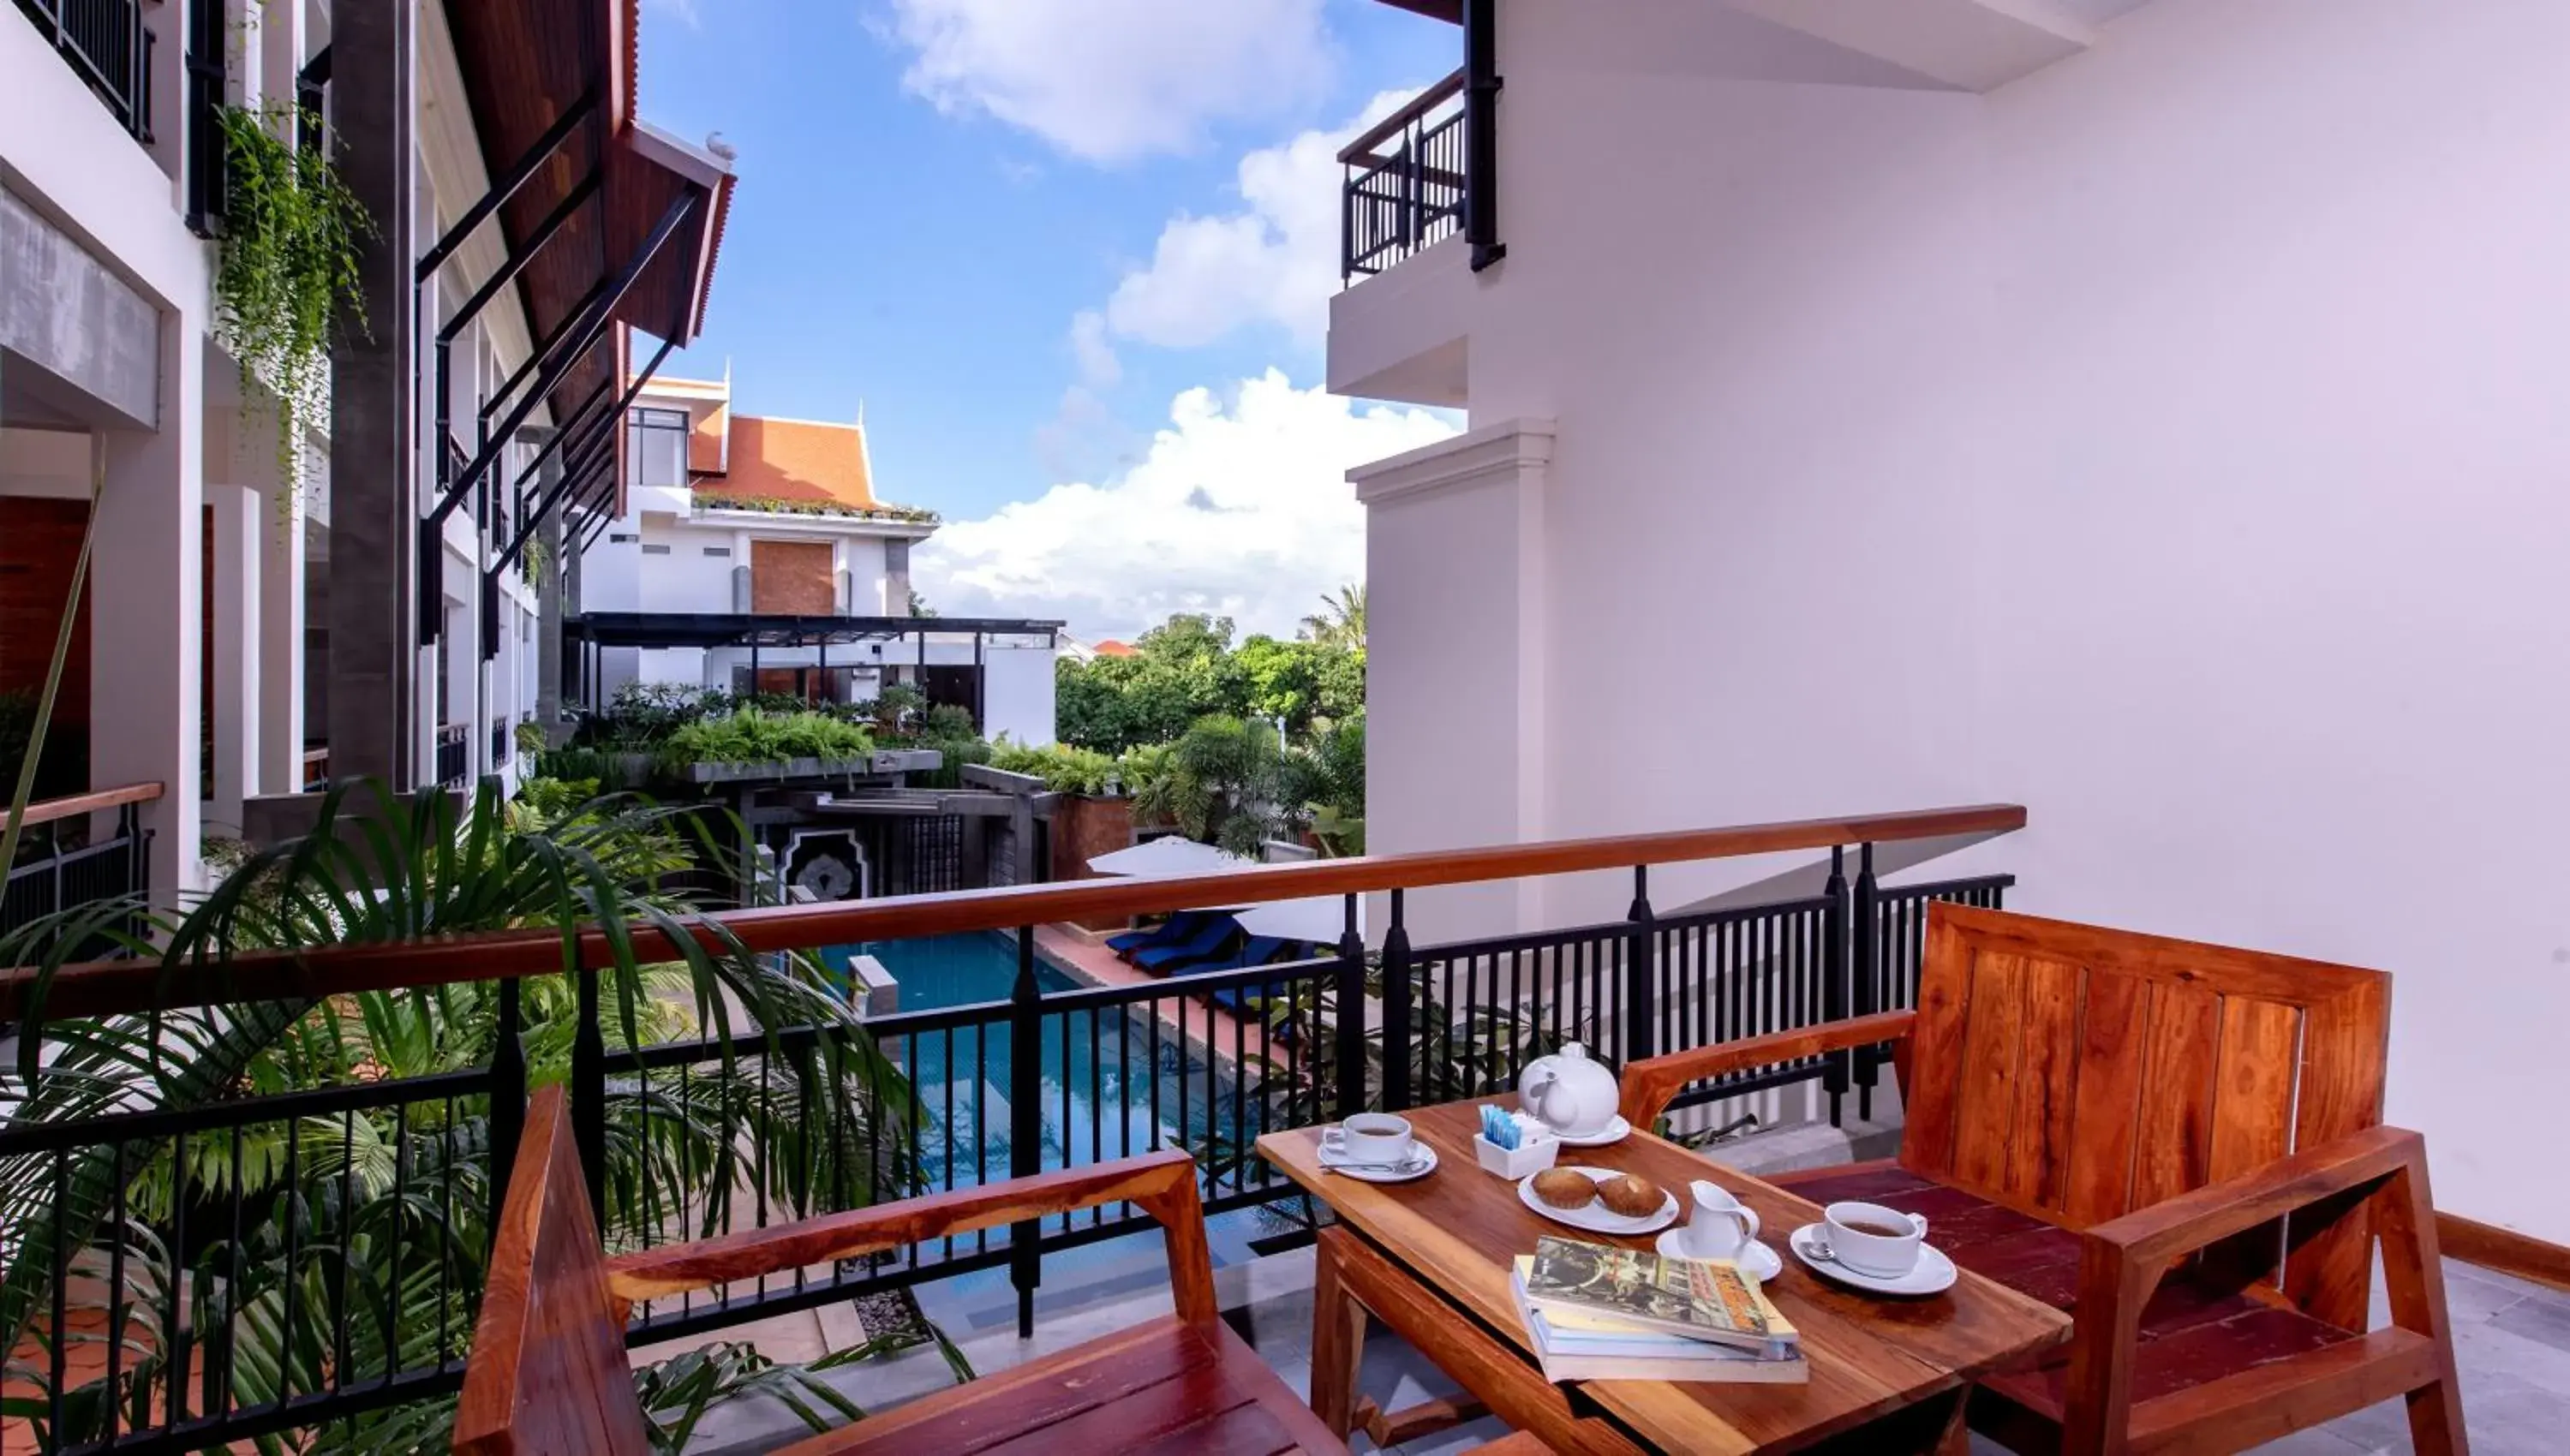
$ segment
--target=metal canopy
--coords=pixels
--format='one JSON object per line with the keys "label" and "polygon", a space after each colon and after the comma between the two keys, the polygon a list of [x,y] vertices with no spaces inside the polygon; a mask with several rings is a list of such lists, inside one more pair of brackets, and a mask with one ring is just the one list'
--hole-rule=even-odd
{"label": "metal canopy", "polygon": [[705,647],[738,646],[784,647],[900,640],[916,635],[1043,635],[1052,640],[1065,624],[1057,620],[890,616],[823,616],[745,613],[590,612],[564,620],[565,637],[608,647]]}

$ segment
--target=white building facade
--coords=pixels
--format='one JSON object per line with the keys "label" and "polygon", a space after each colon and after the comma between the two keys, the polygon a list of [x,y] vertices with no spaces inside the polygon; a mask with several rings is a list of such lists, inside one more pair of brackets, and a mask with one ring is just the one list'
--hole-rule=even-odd
{"label": "white building facade", "polygon": [[[1893,7],[1790,0],[1505,0],[1496,7],[1496,131],[1477,236],[1459,208],[1362,257],[1333,306],[1328,375],[1337,392],[1466,408],[1460,439],[1352,473],[1369,513],[1370,847],[1388,852],[1994,801],[2026,805],[2029,829],[1938,862],[1939,872],[2013,871],[2012,909],[2373,966],[2396,973],[2388,1116],[2427,1133],[2440,1209],[2570,1244],[2570,1173],[2525,1151],[2570,1012],[2570,853],[2549,823],[2570,796],[2553,728],[2570,704],[2569,436],[2570,194],[2558,162],[2570,140],[2570,9],[2544,0],[1923,0]],[[1626,888],[1563,880],[1499,899],[1419,901],[1420,934],[1613,917]],[[1775,873],[1765,861],[1653,881],[1669,905]]]}
{"label": "white building facade", "polygon": [[583,552],[578,577],[579,616],[598,626],[593,701],[609,701],[630,682],[664,683],[735,692],[787,693],[817,702],[862,703],[896,683],[918,688],[930,703],[967,708],[985,735],[1037,746],[1054,742],[1057,623],[1046,621],[954,621],[913,615],[910,551],[938,528],[934,513],[876,499],[865,425],[740,416],[732,409],[728,381],[655,380],[642,387],[627,417],[627,507]]}
{"label": "white building facade", "polygon": [[[632,38],[619,0],[565,5],[541,38],[518,9],[411,0],[335,17],[329,0],[94,0],[0,7],[0,692],[27,700],[43,681],[68,603],[75,646],[50,734],[78,770],[56,793],[132,788],[150,845],[149,889],[165,899],[202,886],[205,842],[284,831],[311,812],[307,786],[324,775],[379,777],[399,788],[519,776],[518,727],[539,717],[544,590],[510,547],[614,505],[564,477],[551,432],[580,428],[574,365],[624,378],[636,326],[681,345],[699,326],[729,184],[727,161],[654,132],[636,118]],[[225,109],[255,115],[278,142],[326,156],[372,213],[364,327],[352,327],[288,443],[277,399],[218,343],[216,273],[226,195],[219,127]],[[333,466],[354,443],[375,448],[360,497],[333,488]],[[332,743],[333,705],[371,741]],[[95,537],[85,590],[71,593],[83,537]],[[495,56],[524,67],[496,84]]]}

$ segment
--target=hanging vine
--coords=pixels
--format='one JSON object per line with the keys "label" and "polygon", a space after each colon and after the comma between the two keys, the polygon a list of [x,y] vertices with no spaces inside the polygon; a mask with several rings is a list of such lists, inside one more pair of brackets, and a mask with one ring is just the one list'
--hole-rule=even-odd
{"label": "hanging vine", "polygon": [[288,489],[278,493],[286,520],[302,487],[301,434],[327,405],[330,335],[339,308],[360,317],[365,302],[359,248],[375,231],[364,206],[339,179],[323,151],[298,149],[282,139],[294,134],[291,108],[225,108],[219,113],[226,154],[226,209],[214,280],[215,334],[243,371],[245,400],[258,398],[262,388],[278,402],[278,461]]}

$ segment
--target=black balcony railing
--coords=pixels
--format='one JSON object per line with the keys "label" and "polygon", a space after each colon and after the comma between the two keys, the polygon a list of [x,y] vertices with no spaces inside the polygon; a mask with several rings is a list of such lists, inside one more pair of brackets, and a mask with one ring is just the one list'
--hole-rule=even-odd
{"label": "black balcony railing", "polygon": [[[599,968],[548,983],[553,1028],[567,1028],[571,1118],[611,1244],[641,1249],[1176,1146],[1195,1156],[1207,1213],[1264,1207],[1262,1246],[1309,1237],[1310,1210],[1252,1149],[1263,1132],[1512,1088],[1528,1059],[1578,1039],[1612,1063],[1815,1023],[1913,1000],[1928,900],[1995,904],[2006,878],[1882,889],[1864,843],[1837,848],[1819,895],[1661,917],[1648,903],[1648,864],[1826,846],[1844,832],[1923,838],[2006,831],[2023,812],[1997,809],[1275,867],[1240,876],[1080,884],[762,910],[729,922],[755,952],[962,932],[992,936],[1007,994],[966,1004],[642,1046],[608,1045],[621,1021]],[[275,969],[305,998],[333,985],[442,987],[464,1022],[497,1026],[489,1064],[401,1077],[352,1067],[337,1085],[271,1096],[223,1085],[155,1108],[141,1088],[189,1088],[195,1039],[285,1033],[270,970],[237,959],[145,1022],[130,989],[97,1005],[133,1013],[86,1033],[137,1092],[68,1091],[91,1115],[18,1115],[0,1133],[0,1195],[15,1229],[0,1240],[26,1336],[10,1355],[55,1450],[180,1452],[339,1422],[396,1420],[387,1409],[460,1389],[485,1258],[531,1080],[524,996],[562,941],[529,934],[444,945],[350,946],[280,959]],[[1148,1227],[1108,1208],[1068,1214],[635,1306],[627,1336],[637,1346],[688,1340],[772,1315],[980,1271],[1009,1270],[1025,1327],[1050,1255]],[[1038,922],[1301,896],[1341,899],[1346,936],[1278,963],[1068,990],[1038,950]],[[1412,948],[1405,889],[1610,868],[1635,867],[1628,916],[1598,924]],[[1813,1080],[1841,1093],[1864,1072],[1854,1058],[1820,1058],[1698,1090],[1687,1105]],[[6,1086],[22,1109],[42,1107],[84,1044],[69,1031],[35,1087]],[[1391,890],[1378,950],[1356,935],[1359,894]],[[52,1004],[77,1008],[90,968],[59,974]],[[667,945],[637,943],[643,962],[670,956]]]}
{"label": "black balcony railing", "polygon": [[443,787],[458,788],[469,783],[471,776],[469,726],[461,724],[449,724],[440,728],[436,742],[434,765],[437,783]]}
{"label": "black balcony railing", "polygon": [[511,759],[513,743],[511,724],[505,719],[493,721],[490,727],[490,749],[489,762],[495,770],[506,765]]}
{"label": "black balcony railing", "polygon": [[1343,168],[1342,282],[1381,272],[1426,247],[1460,231],[1464,223],[1468,189],[1466,143],[1465,72],[1458,71],[1364,134],[1338,155]]}
{"label": "black balcony railing", "polygon": [[130,134],[148,145],[152,141],[151,80],[155,40],[145,22],[143,0],[17,0],[20,7]]}
{"label": "black balcony railing", "polygon": [[[94,798],[107,801],[95,811],[66,810],[60,818],[36,819],[49,805],[31,805],[28,838],[35,848],[21,851],[19,862],[8,869],[0,899],[0,942],[35,920],[92,906],[129,900],[148,890],[151,832],[140,825],[141,799],[119,802],[115,793],[54,802],[59,805],[78,805]],[[113,813],[115,829],[103,838],[85,839],[83,833],[92,819]],[[107,941],[93,941],[72,951],[77,957],[112,953]],[[44,947],[27,946],[30,955],[43,953]]]}

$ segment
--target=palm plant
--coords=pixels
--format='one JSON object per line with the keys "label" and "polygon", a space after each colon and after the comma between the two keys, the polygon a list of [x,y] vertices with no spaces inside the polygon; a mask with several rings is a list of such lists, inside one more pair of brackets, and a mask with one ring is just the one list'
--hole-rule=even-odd
{"label": "palm plant", "polygon": [[1362,582],[1345,584],[1323,596],[1323,612],[1305,616],[1301,624],[1301,634],[1305,639],[1324,645],[1360,649],[1366,644],[1366,585]]}
{"label": "palm plant", "polygon": [[[705,832],[690,814],[618,796],[513,813],[488,786],[464,812],[435,790],[404,801],[378,791],[354,814],[347,786],[327,794],[311,835],[249,858],[211,893],[172,916],[133,903],[89,907],[0,937],[0,962],[33,965],[36,986],[15,1069],[0,1078],[15,1128],[193,1107],[299,1089],[380,1085],[389,1096],[322,1116],[256,1117],[207,1131],[0,1158],[0,1334],[9,1350],[83,1338],[124,1340],[121,1378],[69,1394],[55,1441],[80,1438],[116,1404],[148,1417],[155,1383],[190,1359],[173,1293],[178,1267],[191,1271],[186,1328],[199,1332],[209,1384],[242,1406],[434,1366],[459,1350],[480,1285],[493,1174],[489,1096],[474,1090],[401,1102],[401,1081],[491,1067],[506,1033],[499,985],[473,983],[95,1018],[45,1018],[44,990],[67,957],[105,941],[158,960],[166,985],[185,979],[217,992],[232,954],[534,925],[561,927],[567,959],[581,929],[595,923],[615,950],[600,976],[603,1034],[613,1050],[712,1032],[682,1076],[612,1075],[605,1091],[609,1237],[633,1246],[679,1226],[722,1232],[741,1193],[796,1212],[910,1191],[907,1093],[810,956],[752,954],[717,924],[680,924],[690,900],[665,884]],[[520,1037],[531,1083],[567,1077],[581,1006],[572,975],[520,982]],[[90,1336],[42,1315],[73,1271],[106,1276],[108,1319]],[[406,1410],[334,1425],[325,1442],[402,1450],[437,1413]],[[681,961],[642,964],[632,944],[638,924],[665,930]],[[216,1208],[232,1216],[215,1240],[162,1237]],[[763,1055],[740,1056],[729,1022],[745,1012]],[[7,1413],[50,1419],[49,1400],[7,1403]],[[12,1371],[42,1386],[50,1369]]]}

